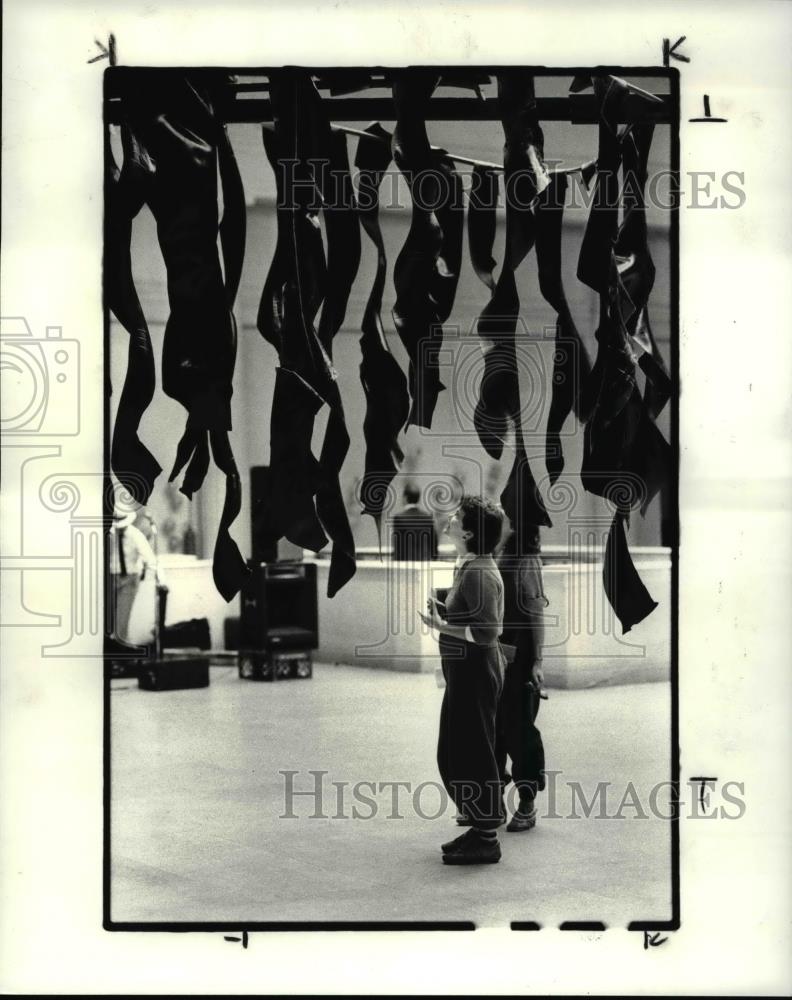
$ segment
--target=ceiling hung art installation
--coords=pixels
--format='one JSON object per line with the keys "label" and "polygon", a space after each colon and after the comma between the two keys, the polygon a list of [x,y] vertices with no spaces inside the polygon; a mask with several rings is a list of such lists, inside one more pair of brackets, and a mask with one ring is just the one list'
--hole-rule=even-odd
{"label": "ceiling hung art installation", "polygon": [[[110,122],[121,125],[123,163],[117,166],[107,142],[106,303],[129,336],[127,370],[112,435],[111,468],[117,479],[143,504],[164,464],[190,499],[201,487],[212,460],[225,478],[225,501],[215,534],[213,580],[226,601],[239,592],[248,570],[229,531],[240,510],[240,479],[229,441],[237,332],[234,308],[245,252],[246,199],[225,124],[245,122],[262,130],[261,169],[274,173],[277,235],[267,262],[256,323],[260,336],[278,352],[274,391],[268,403],[272,493],[265,531],[315,553],[331,545],[328,597],[338,593],[356,572],[355,545],[339,480],[351,441],[333,358],[333,341],[344,322],[364,243],[376,253],[376,269],[359,328],[359,375],[365,397],[364,470],[358,493],[363,511],[375,521],[379,538],[388,490],[405,460],[402,437],[409,426],[429,430],[443,392],[439,359],[461,272],[465,232],[473,271],[485,287],[473,336],[481,347],[482,373],[473,422],[483,453],[502,463],[509,442],[514,453],[500,500],[516,531],[552,523],[525,447],[518,356],[525,331],[516,274],[534,266],[540,293],[554,314],[556,345],[547,393],[544,462],[549,484],[574,473],[585,491],[608,499],[613,515],[604,555],[603,588],[625,633],[656,607],[631,560],[625,529],[671,479],[671,450],[655,420],[675,391],[650,326],[648,305],[655,274],[647,237],[645,190],[654,123],[671,121],[665,101],[614,75],[577,77],[567,99],[536,98],[534,75],[525,69],[444,73],[430,68],[321,72],[287,68],[261,73],[251,85],[214,71],[122,71],[108,105]],[[184,430],[168,456],[165,442],[140,441],[140,419],[157,391],[151,340],[132,276],[131,236],[134,218],[145,203],[152,210],[167,277],[169,311],[162,358],[162,390],[186,410]],[[578,330],[562,280],[562,228],[570,174],[577,173],[593,198],[578,255],[577,278],[599,297],[597,330]],[[431,145],[432,121],[500,121],[504,143],[486,163]],[[598,123],[598,145],[578,167],[555,170],[545,148],[542,119]],[[397,171],[409,195],[410,222],[399,253],[389,262],[380,221],[380,189],[388,171]],[[585,427],[582,467],[573,471],[565,458],[561,430],[570,414]],[[394,293],[393,330],[408,359],[405,371],[393,353],[383,320],[383,299],[389,279]],[[505,203],[505,243],[501,265],[494,259],[498,208]],[[366,119],[372,123],[357,130],[333,122]],[[315,454],[314,435],[321,414],[325,431]],[[389,89],[390,98],[357,96],[373,89]],[[464,194],[459,165],[473,167]],[[483,102],[480,87],[494,85],[494,98]],[[460,98],[436,96],[450,87],[460,88]],[[350,167],[349,138],[357,147]],[[391,133],[379,120],[396,122]]]}

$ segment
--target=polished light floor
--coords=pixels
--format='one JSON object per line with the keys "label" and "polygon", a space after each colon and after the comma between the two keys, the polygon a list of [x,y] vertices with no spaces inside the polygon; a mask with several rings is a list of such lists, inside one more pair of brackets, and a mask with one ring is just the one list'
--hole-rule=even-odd
{"label": "polished light floor", "polygon": [[[209,689],[154,693],[139,690],[134,681],[116,680],[111,683],[111,913],[112,921],[474,921],[477,926],[501,926],[520,920],[553,927],[564,921],[596,920],[622,928],[633,920],[668,920],[671,915],[671,823],[653,815],[650,805],[652,787],[670,778],[670,688],[667,682],[551,693],[538,720],[547,746],[547,768],[556,771],[553,796],[540,795],[538,827],[528,833],[501,833],[503,856],[500,864],[466,868],[442,865],[439,844],[457,834],[450,805],[435,819],[442,805],[435,762],[436,727],[442,694],[431,675],[402,674],[361,668],[316,665],[313,679],[265,683],[240,680],[231,667],[212,667]],[[570,783],[575,782],[590,803],[600,782],[607,782],[587,819]],[[668,792],[655,796],[657,809],[667,813]],[[288,781],[294,790],[312,792],[287,801]]]}

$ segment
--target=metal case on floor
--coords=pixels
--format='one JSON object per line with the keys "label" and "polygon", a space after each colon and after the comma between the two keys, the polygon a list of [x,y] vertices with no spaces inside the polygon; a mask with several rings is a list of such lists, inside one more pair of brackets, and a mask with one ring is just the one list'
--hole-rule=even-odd
{"label": "metal case on floor", "polygon": [[139,667],[138,684],[141,689],[152,691],[165,691],[208,687],[210,682],[209,675],[209,658],[205,656],[188,656],[190,657],[170,658],[142,661]]}

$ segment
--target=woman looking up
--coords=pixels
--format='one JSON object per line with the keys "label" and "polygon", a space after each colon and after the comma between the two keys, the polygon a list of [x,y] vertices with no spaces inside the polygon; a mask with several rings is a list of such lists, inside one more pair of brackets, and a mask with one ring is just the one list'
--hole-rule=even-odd
{"label": "woman looking up", "polygon": [[445,529],[457,552],[454,580],[443,605],[430,598],[428,616],[420,615],[423,621],[439,632],[439,646],[446,686],[441,709],[437,760],[443,783],[458,809],[462,824],[471,828],[454,840],[442,845],[444,864],[481,864],[498,862],[502,856],[495,829],[504,822],[502,791],[495,750],[497,708],[503,685],[505,658],[498,640],[503,626],[504,600],[503,582],[492,555],[500,539],[504,518],[501,509],[490,501],[477,496],[464,496]]}

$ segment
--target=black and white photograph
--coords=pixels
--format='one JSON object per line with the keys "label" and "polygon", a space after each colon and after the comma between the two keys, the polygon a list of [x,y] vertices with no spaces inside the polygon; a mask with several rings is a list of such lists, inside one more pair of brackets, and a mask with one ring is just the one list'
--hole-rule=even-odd
{"label": "black and white photograph", "polygon": [[[43,2],[6,26],[3,123],[3,648],[3,774],[12,804],[3,821],[5,898],[0,986],[13,992],[259,992],[265,966],[268,992],[709,992],[772,994],[787,984],[789,791],[768,811],[788,749],[789,680],[782,668],[789,574],[788,346],[778,336],[788,323],[788,138],[776,118],[792,83],[780,42],[789,11],[767,2],[739,48],[745,5],[724,8],[720,45],[704,35],[705,12],[615,4],[600,13],[457,5],[269,9],[59,11]],[[60,91],[20,54],[43,24],[74,49]],[[37,964],[28,928],[35,912],[62,972]],[[698,959],[729,950],[733,978]],[[94,976],[79,958],[84,943],[97,954]]]}
{"label": "black and white photograph", "polygon": [[672,160],[677,113],[671,78],[579,72],[574,79],[524,68],[276,69],[256,75],[117,69],[105,73],[108,155],[104,294],[110,311],[111,473],[118,486],[110,549],[115,644],[156,640],[146,658],[110,657],[110,922],[115,923],[204,921],[319,922],[673,922],[672,574],[676,517],[673,442],[675,331]]}

